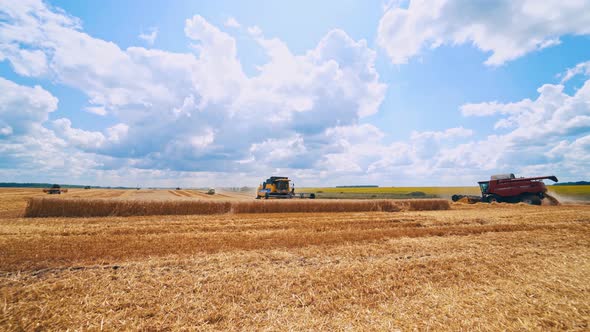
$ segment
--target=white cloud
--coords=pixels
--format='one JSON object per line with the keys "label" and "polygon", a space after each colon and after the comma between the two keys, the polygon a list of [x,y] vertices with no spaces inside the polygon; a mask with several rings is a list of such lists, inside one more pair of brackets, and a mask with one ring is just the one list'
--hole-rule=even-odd
{"label": "white cloud", "polygon": [[580,89],[571,96],[563,92],[563,85],[556,85],[546,84],[538,89],[539,97],[534,101],[527,99],[514,103],[501,104],[497,103],[468,104],[461,107],[464,114],[474,116],[486,116],[496,114],[505,115],[494,126],[498,129],[514,129],[507,137],[515,144],[532,144],[536,141],[546,142],[550,140],[579,134],[590,130],[590,81],[586,81]]}
{"label": "white cloud", "polygon": [[119,124],[113,126],[107,129],[107,136],[109,141],[116,142],[121,142],[127,135],[129,130],[129,126],[123,123],[119,123]]}
{"label": "white cloud", "polygon": [[20,49],[8,46],[0,48],[0,59],[5,56],[10,62],[15,72],[24,76],[43,76],[47,71],[47,61],[45,55],[42,51],[36,50],[32,51]]}
{"label": "white cloud", "polygon": [[581,74],[586,76],[590,76],[590,61],[585,61],[587,62],[580,63],[575,66],[576,67],[570,68],[563,74],[562,75],[561,84],[565,83],[574,77]]}
{"label": "white cloud", "polygon": [[13,132],[13,130],[11,126],[5,125],[4,126],[0,128],[0,135],[3,136],[8,136],[12,134]]}
{"label": "white cloud", "polygon": [[250,152],[254,158],[251,161],[277,167],[290,163],[292,163],[306,153],[307,151],[303,137],[298,134],[296,134],[291,137],[286,138],[268,139],[260,143],[253,144],[250,148]]}
{"label": "white cloud", "polygon": [[586,80],[578,90],[571,95],[564,93],[564,85],[545,84],[538,89],[539,96],[535,100],[525,99],[516,102],[503,104],[495,102],[490,103],[468,104],[461,107],[463,114],[467,116],[486,116],[497,115],[501,117],[494,125],[495,129],[505,131],[500,135],[493,135],[484,140],[457,146],[440,154],[445,156],[440,162],[446,165],[459,165],[463,161],[476,167],[507,170],[520,169],[524,171],[533,171],[550,170],[554,173],[560,170],[566,178],[577,179],[590,177],[590,160],[585,156],[590,155],[590,147],[587,143],[590,139],[590,80]]}
{"label": "white cloud", "polygon": [[233,17],[228,17],[224,24],[226,27],[233,28],[240,28],[241,26],[239,22]]}
{"label": "white cloud", "polygon": [[[70,149],[64,141],[55,136],[54,132],[42,126],[48,119],[49,114],[57,109],[58,99],[39,86],[31,87],[20,85],[0,77],[0,131],[0,168],[6,177],[10,174],[21,175],[25,174],[30,178],[43,176],[47,179],[48,174],[71,175],[80,174],[99,165],[93,155]],[[4,180],[13,179],[9,177]]]}
{"label": "white cloud", "polygon": [[419,54],[425,49],[438,47],[442,45],[457,45],[470,43],[484,52],[492,52],[485,64],[494,66],[501,65],[531,52],[561,43],[559,37],[565,35],[590,35],[590,18],[587,0],[548,0],[544,1],[528,0],[524,1],[498,0],[484,2],[467,0],[412,0],[406,8],[395,6],[388,7],[379,23],[377,42],[384,49],[395,64],[407,63],[409,59]]}
{"label": "white cloud", "polygon": [[257,26],[252,26],[247,28],[248,33],[253,36],[256,37],[260,36],[262,34],[262,30]]}
{"label": "white cloud", "polygon": [[138,35],[138,38],[141,39],[147,43],[148,45],[153,46],[158,36],[159,29],[157,27],[153,27],[149,29],[150,33],[143,33],[143,32]]}
{"label": "white cloud", "polygon": [[188,138],[189,141],[191,145],[197,149],[201,149],[205,148],[214,142],[215,136],[214,132],[211,128],[207,128],[202,135],[195,135]]}
{"label": "white cloud", "polygon": [[376,142],[380,141],[384,138],[385,134],[375,126],[370,124],[360,124],[362,125],[343,126],[328,128],[325,133],[327,137],[336,142],[340,140],[352,141],[357,142]]}
{"label": "white cloud", "polygon": [[[285,156],[283,168],[312,168],[325,153],[342,148],[339,144],[334,145],[331,136],[324,134],[328,128],[355,127],[361,118],[376,112],[384,97],[386,86],[381,83],[374,67],[375,53],[364,40],[356,41],[340,30],[330,31],[315,47],[303,54],[293,54],[280,39],[265,39],[259,28],[255,39],[271,59],[261,66],[257,75],[248,78],[238,59],[235,39],[197,15],[185,21],[185,34],[192,41],[193,53],[175,53],[132,46],[123,51],[116,44],[92,37],[80,30],[76,20],[35,3],[27,7],[26,3],[3,9],[7,24],[0,26],[0,45],[44,54],[47,64],[47,73],[58,83],[78,89],[88,96],[89,104],[84,110],[92,113],[115,118],[121,123],[114,127],[91,131],[75,128],[69,119],[58,119],[50,125],[68,148],[99,155],[103,165],[126,166],[184,171],[240,171],[251,167],[243,161],[255,158],[256,162],[274,155]],[[282,144],[286,144],[293,153],[285,154]],[[36,9],[44,13],[42,19],[35,13]]]}
{"label": "white cloud", "polygon": [[98,106],[89,106],[84,109],[87,111],[87,112],[102,116],[103,116],[107,114],[107,112],[104,107]]}
{"label": "white cloud", "polygon": [[[293,53],[285,42],[277,38],[269,38],[258,28],[251,37],[268,56],[268,61],[260,65],[254,75],[249,76],[242,70],[235,39],[197,14],[185,21],[185,33],[193,47],[191,53],[177,53],[139,47],[121,48],[116,44],[95,38],[81,31],[76,19],[38,3],[18,2],[0,9],[6,21],[0,27],[0,61],[9,61],[18,74],[35,78],[51,77],[52,82],[79,90],[88,97],[87,111],[115,121],[110,127],[87,130],[76,128],[75,121],[64,118],[49,122],[48,114],[57,108],[57,99],[40,87],[24,87],[0,78],[0,89],[14,92],[0,95],[0,149],[0,166],[6,174],[20,174],[15,169],[44,170],[45,174],[84,176],[111,184],[135,185],[148,177],[152,185],[175,185],[173,178],[201,185],[257,183],[259,174],[280,172],[313,184],[334,185],[348,182],[404,185],[435,183],[457,184],[485,178],[492,172],[542,170],[542,165],[558,165],[571,177],[588,175],[588,160],[578,155],[588,152],[588,131],[590,90],[588,81],[572,95],[565,94],[562,85],[545,85],[539,88],[539,98],[508,103],[488,102],[462,105],[463,116],[494,116],[497,133],[478,140],[471,129],[462,127],[413,133],[409,139],[391,142],[391,136],[365,121],[379,110],[387,89],[375,68],[375,53],[364,40],[354,40],[342,30],[331,30],[312,48],[299,54]],[[13,55],[26,51],[46,61],[24,60]],[[570,76],[585,73],[585,66],[572,68]],[[19,113],[6,112],[15,109],[24,110]]]}
{"label": "white cloud", "polygon": [[65,138],[67,142],[68,142],[79,148],[91,151],[100,148],[104,144],[106,139],[102,133],[98,132],[87,131],[71,127],[71,121],[65,118],[61,118],[53,121],[54,128],[57,135]]}
{"label": "white cloud", "polygon": [[469,137],[473,135],[473,131],[469,129],[466,129],[462,127],[457,127],[455,128],[450,128],[443,131],[434,131],[416,132],[412,132],[411,137],[412,140],[430,139],[439,140],[449,139],[456,138],[462,138]]}
{"label": "white cloud", "polygon": [[0,77],[0,126],[3,136],[16,135],[26,135],[33,131],[37,130],[41,123],[47,120],[49,114],[57,109],[58,99],[39,86],[30,87],[19,85],[13,82]]}
{"label": "white cloud", "polygon": [[476,180],[485,180],[490,174],[512,172],[522,175],[546,175],[555,174],[562,180],[578,180],[590,177],[590,94],[590,80],[586,80],[572,95],[565,93],[563,85],[545,84],[538,89],[538,97],[532,100],[526,99],[510,103],[488,102],[462,105],[461,110],[464,116],[495,117],[496,123],[490,122],[497,132],[482,138],[475,138],[472,130],[460,127],[439,131],[416,132],[411,135],[410,140],[395,142],[388,147],[382,145],[372,148],[379,157],[368,167],[368,172],[377,177],[385,177],[389,174],[394,174],[399,178],[421,179],[425,183],[468,184]]}

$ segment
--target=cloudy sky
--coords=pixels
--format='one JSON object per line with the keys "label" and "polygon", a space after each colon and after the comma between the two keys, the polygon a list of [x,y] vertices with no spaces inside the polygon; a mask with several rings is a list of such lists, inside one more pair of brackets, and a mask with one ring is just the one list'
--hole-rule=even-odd
{"label": "cloudy sky", "polygon": [[298,186],[372,184],[400,186],[417,185],[471,185],[496,173],[514,172],[518,175],[557,175],[562,181],[590,179],[590,0],[533,0],[315,1],[76,1],[0,0],[0,181],[77,183],[97,185],[156,186],[253,186],[269,175],[288,175]]}

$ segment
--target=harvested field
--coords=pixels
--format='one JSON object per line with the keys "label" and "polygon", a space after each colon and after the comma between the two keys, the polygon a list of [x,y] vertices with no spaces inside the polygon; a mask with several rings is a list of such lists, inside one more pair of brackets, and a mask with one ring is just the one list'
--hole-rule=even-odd
{"label": "harvested field", "polygon": [[[590,205],[537,206],[498,204],[452,204],[449,210],[430,211],[240,214],[147,216],[84,218],[25,218],[13,216],[0,216],[0,292],[2,296],[0,330],[362,330],[588,330],[590,326],[590,250]],[[17,201],[23,214],[26,195],[20,192],[17,198],[0,202],[0,209]],[[174,196],[164,191],[157,191],[158,195]],[[118,197],[100,200],[122,200]]]}
{"label": "harvested field", "polygon": [[[25,211],[25,217],[91,217],[124,216],[173,215],[191,215],[237,213],[284,213],[305,212],[309,213],[332,212],[362,212],[377,211],[386,212],[432,210],[444,210],[449,209],[449,201],[445,200],[361,200],[357,201],[349,200],[340,201],[302,200],[256,201],[216,201],[212,200],[172,201],[105,200],[92,199],[30,198]],[[175,191],[176,194],[183,191]]]}

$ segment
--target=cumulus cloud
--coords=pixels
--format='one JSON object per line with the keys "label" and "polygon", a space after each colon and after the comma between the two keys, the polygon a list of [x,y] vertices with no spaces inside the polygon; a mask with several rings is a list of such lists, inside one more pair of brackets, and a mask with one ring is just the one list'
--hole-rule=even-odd
{"label": "cumulus cloud", "polygon": [[485,64],[494,66],[501,65],[508,61],[513,60],[533,51],[560,44],[559,37],[565,35],[590,35],[590,18],[587,1],[569,0],[523,1],[497,0],[484,2],[465,0],[411,0],[406,8],[395,4],[388,7],[379,23],[377,42],[386,52],[394,64],[408,63],[409,59],[419,54],[425,49],[438,47],[442,45],[457,45],[469,43],[485,52],[492,52]]}
{"label": "cumulus cloud", "polygon": [[[464,105],[459,108],[465,117],[493,117],[494,122],[489,123],[495,133],[482,138],[476,137],[473,130],[460,127],[437,131],[414,132],[408,140],[376,145],[370,150],[375,160],[367,169],[368,173],[377,178],[385,178],[390,174],[395,174],[398,178],[397,183],[403,183],[405,178],[415,179],[419,177],[426,183],[443,183],[450,184],[467,183],[488,178],[490,174],[512,172],[523,175],[535,175],[554,174],[563,180],[577,180],[590,177],[590,122],[590,80],[586,80],[573,94],[565,94],[563,84],[545,84],[538,88],[537,98],[504,103],[495,101]],[[584,63],[575,67],[579,74],[583,74]]]}
{"label": "cumulus cloud", "polygon": [[[49,75],[58,83],[78,89],[88,96],[89,105],[84,110],[98,115],[115,117],[121,123],[114,127],[91,131],[76,128],[69,119],[57,119],[49,126],[68,147],[107,158],[118,158],[139,168],[202,172],[210,170],[233,172],[253,168],[251,161],[283,160],[283,167],[312,168],[328,153],[342,148],[342,137],[333,145],[331,128],[355,128],[361,119],[376,112],[384,97],[386,87],[381,81],[374,67],[375,53],[364,40],[355,41],[342,30],[329,31],[313,48],[302,54],[294,54],[280,39],[267,39],[258,27],[253,38],[268,55],[270,60],[259,67],[259,72],[250,78],[245,74],[238,58],[235,38],[198,15],[186,19],[184,31],[194,51],[190,53],[176,53],[139,47],[121,48],[116,44],[92,37],[82,31],[77,20],[39,2],[30,1],[7,6],[2,9],[6,22],[0,28],[0,49],[11,48],[16,52],[25,50],[45,56],[46,69],[42,71],[27,61],[20,74],[38,77]],[[3,55],[3,59],[20,68],[16,58]],[[292,152],[286,154],[284,144]],[[362,137],[348,137],[357,140]]]}
{"label": "cumulus cloud", "polygon": [[537,90],[540,96],[535,100],[525,99],[519,102],[503,104],[497,103],[467,104],[462,106],[463,114],[471,116],[486,116],[496,114],[504,115],[495,125],[495,129],[514,129],[506,137],[510,139],[513,144],[536,144],[535,141],[544,142],[554,139],[576,135],[590,131],[590,81],[586,81],[580,89],[570,96],[563,92],[564,86],[560,85],[545,84]]}
{"label": "cumulus cloud", "polygon": [[71,127],[71,121],[65,118],[61,118],[54,121],[53,122],[56,134],[63,137],[70,143],[77,147],[87,150],[96,150],[104,144],[105,138],[103,134],[98,132],[87,131]]}
{"label": "cumulus cloud", "polygon": [[0,132],[2,136],[19,135],[26,135],[38,129],[41,124],[48,119],[49,113],[53,112],[57,109],[58,99],[50,93],[39,86],[30,87],[19,85],[13,82],[0,77],[0,110]]}
{"label": "cumulus cloud", "polygon": [[42,126],[48,120],[49,114],[55,111],[58,105],[58,99],[40,86],[31,87],[18,84],[0,77],[0,131],[0,168],[3,174],[15,174],[15,176],[25,174],[29,177],[27,181],[31,181],[31,177],[45,182],[50,174],[61,176],[68,174],[74,175],[83,173],[89,169],[100,166],[93,154],[84,153],[76,149],[69,149],[65,141],[57,137],[53,131]]}
{"label": "cumulus cloud", "polygon": [[[471,129],[462,127],[413,133],[407,140],[391,141],[389,135],[365,121],[378,111],[387,89],[375,68],[375,51],[363,40],[355,40],[339,28],[329,31],[309,50],[295,54],[280,38],[267,38],[261,28],[253,29],[251,37],[268,57],[252,76],[246,75],[240,62],[235,38],[199,15],[186,19],[184,32],[191,47],[191,52],[177,53],[140,47],[121,49],[118,45],[93,37],[82,31],[78,20],[40,2],[30,0],[7,4],[0,9],[4,21],[0,28],[0,61],[8,61],[18,75],[41,79],[50,77],[52,82],[77,89],[87,96],[89,102],[83,110],[113,120],[116,124],[87,130],[76,127],[74,121],[64,117],[50,122],[47,115],[57,109],[57,99],[41,87],[28,87],[0,78],[0,166],[6,174],[19,174],[18,169],[43,170],[48,174],[85,175],[101,181],[134,185],[149,177],[151,185],[170,185],[171,177],[197,185],[227,185],[257,182],[260,173],[284,173],[311,184],[332,185],[349,181],[396,184],[471,182],[492,172],[540,170],[542,165],[560,165],[570,174],[588,175],[588,160],[578,156],[588,152],[589,81],[571,95],[564,92],[563,84],[547,84],[539,88],[538,98],[505,103],[490,101],[463,105],[460,110],[464,116],[494,116],[495,134],[479,140]],[[585,65],[579,65],[564,74],[564,79],[587,73]]]}
{"label": "cumulus cloud", "polygon": [[572,95],[567,95],[562,84],[545,84],[538,89],[538,96],[535,100],[525,99],[511,103],[488,102],[476,104],[467,104],[460,107],[465,116],[488,116],[495,115],[501,118],[493,125],[501,134],[493,135],[484,140],[458,146],[445,152],[446,163],[456,165],[460,159],[471,161],[486,161],[477,167],[491,166],[496,169],[520,168],[524,170],[547,169],[560,170],[572,178],[581,178],[590,176],[590,164],[586,155],[590,155],[590,147],[587,143],[590,139],[590,80],[586,80]]}

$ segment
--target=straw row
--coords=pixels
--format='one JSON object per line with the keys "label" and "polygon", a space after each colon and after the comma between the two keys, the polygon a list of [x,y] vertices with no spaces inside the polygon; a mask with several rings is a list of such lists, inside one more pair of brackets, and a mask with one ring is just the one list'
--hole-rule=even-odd
{"label": "straw row", "polygon": [[125,200],[91,199],[31,198],[28,203],[25,213],[25,217],[92,217],[125,216],[172,215],[205,215],[235,213],[292,213],[299,212],[310,213],[333,212],[368,212],[372,211],[381,212],[413,211],[428,210],[445,210],[451,207],[447,200],[436,199],[412,200],[328,200],[251,201],[210,201],[204,200],[182,201],[147,201]]}

